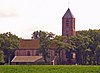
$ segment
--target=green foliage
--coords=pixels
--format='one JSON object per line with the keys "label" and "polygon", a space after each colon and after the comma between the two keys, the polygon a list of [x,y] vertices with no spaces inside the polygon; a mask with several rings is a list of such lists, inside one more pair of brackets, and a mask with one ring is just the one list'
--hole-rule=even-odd
{"label": "green foliage", "polygon": [[72,66],[74,65],[68,66],[70,65],[67,66],[63,65],[65,66],[59,65],[55,66],[45,65],[34,65],[36,66],[28,65],[29,66],[26,65],[22,66],[24,65],[19,66],[19,65],[14,66],[13,64],[13,66],[5,65],[4,66],[0,66],[0,73],[100,73],[100,66]]}
{"label": "green foliage", "polygon": [[10,64],[10,58],[12,54],[12,51],[13,53],[14,49],[17,49],[19,45],[19,40],[18,36],[14,35],[9,32],[1,34],[0,35],[0,50],[4,51],[5,50],[6,50],[5,57],[6,61],[8,58]]}
{"label": "green foliage", "polygon": [[[67,50],[70,54],[71,52],[73,50],[77,51],[76,52],[76,60],[77,64],[87,64],[91,65],[91,64],[95,65],[96,64],[100,64],[100,30],[93,30],[89,29],[89,30],[78,31],[76,32],[76,36],[68,36],[70,37],[62,36],[55,36],[51,33],[46,32],[42,31],[35,31],[32,36],[33,39],[38,39],[36,38],[40,39],[41,45],[40,50],[42,53],[43,57],[44,55],[45,60],[48,54],[48,45],[53,45],[51,44],[55,45],[56,49],[54,50],[56,50],[55,54],[60,57],[60,51],[63,49]],[[69,54],[69,59],[70,57],[70,56]]]}
{"label": "green foliage", "polygon": [[0,63],[4,63],[4,52],[0,50]]}
{"label": "green foliage", "polygon": [[[100,53],[99,55],[100,51],[100,29],[98,30],[94,30],[88,29],[90,30],[78,31],[77,30],[77,34],[73,42],[75,42],[75,44],[77,52],[77,59],[78,63],[83,64],[100,64]],[[81,56],[78,56],[79,55]]]}
{"label": "green foliage", "polygon": [[89,29],[89,30],[78,31],[76,32],[76,36],[71,36],[67,37],[63,36],[57,36],[53,39],[52,40],[53,43],[56,44],[56,48],[58,48],[56,50],[59,56],[60,56],[60,51],[63,49],[65,49],[69,51],[70,54],[71,50],[75,49],[77,58],[77,64],[100,64],[100,30],[93,30]]}
{"label": "green foliage", "polygon": [[32,38],[33,39],[39,39],[40,41],[40,49],[39,47],[40,54],[41,52],[44,59],[45,63],[47,63],[47,59],[49,56],[48,47],[52,38],[54,37],[54,34],[50,32],[39,31],[35,31],[34,33],[33,31]]}
{"label": "green foliage", "polygon": [[19,38],[15,35],[14,35],[9,32],[1,34],[0,35],[0,48],[1,50],[8,49],[13,49],[18,48],[19,44]]}

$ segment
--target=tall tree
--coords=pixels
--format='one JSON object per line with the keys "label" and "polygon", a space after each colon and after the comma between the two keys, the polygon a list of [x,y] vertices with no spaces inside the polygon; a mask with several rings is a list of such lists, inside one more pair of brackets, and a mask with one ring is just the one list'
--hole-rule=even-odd
{"label": "tall tree", "polygon": [[35,31],[34,33],[33,31],[32,38],[33,39],[39,39],[40,41],[40,50],[39,48],[40,54],[41,52],[44,59],[45,63],[47,63],[47,59],[49,56],[48,47],[50,43],[50,41],[54,36],[54,34],[50,32],[39,31]]}
{"label": "tall tree", "polygon": [[19,42],[19,38],[15,35],[14,35],[9,32],[1,34],[0,35],[0,46],[1,50],[3,50],[4,51],[6,60],[7,60],[7,58],[10,65],[11,55],[12,57],[12,52],[14,52],[14,49],[18,48]]}

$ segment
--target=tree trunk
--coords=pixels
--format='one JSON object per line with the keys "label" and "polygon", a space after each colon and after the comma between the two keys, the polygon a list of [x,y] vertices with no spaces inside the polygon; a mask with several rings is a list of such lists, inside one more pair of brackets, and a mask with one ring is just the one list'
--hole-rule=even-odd
{"label": "tree trunk", "polygon": [[45,63],[47,63],[47,60],[45,55],[44,58]]}

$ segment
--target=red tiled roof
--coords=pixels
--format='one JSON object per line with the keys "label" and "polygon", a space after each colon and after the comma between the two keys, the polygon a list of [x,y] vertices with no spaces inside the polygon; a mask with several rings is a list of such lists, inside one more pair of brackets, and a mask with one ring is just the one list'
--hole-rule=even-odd
{"label": "red tiled roof", "polygon": [[[19,45],[19,49],[36,49],[40,48],[40,43],[39,39],[21,39]],[[51,44],[47,47],[50,49],[54,49],[57,48],[56,44]]]}
{"label": "red tiled roof", "polygon": [[40,47],[40,43],[39,39],[21,39],[19,45],[19,49],[38,49]]}
{"label": "red tiled roof", "polygon": [[42,59],[42,56],[15,56],[11,62],[36,62],[38,60]]}

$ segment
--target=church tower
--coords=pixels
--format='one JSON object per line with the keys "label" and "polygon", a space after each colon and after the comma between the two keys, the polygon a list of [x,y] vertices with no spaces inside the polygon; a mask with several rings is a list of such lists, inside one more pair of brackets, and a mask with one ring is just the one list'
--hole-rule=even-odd
{"label": "church tower", "polygon": [[75,18],[71,12],[69,8],[68,9],[62,18],[62,36],[75,36],[76,35],[75,30]]}

